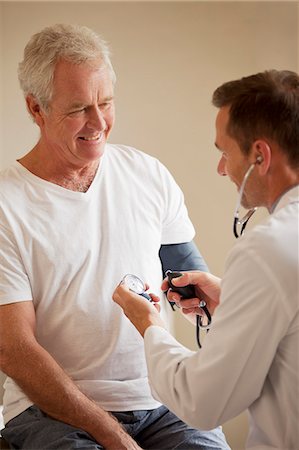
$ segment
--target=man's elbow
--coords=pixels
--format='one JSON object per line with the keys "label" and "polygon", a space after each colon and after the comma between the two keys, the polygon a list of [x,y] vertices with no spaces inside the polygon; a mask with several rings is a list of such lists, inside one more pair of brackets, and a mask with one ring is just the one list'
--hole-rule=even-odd
{"label": "man's elbow", "polygon": [[202,404],[200,407],[192,410],[188,409],[177,411],[177,415],[186,423],[190,426],[197,429],[204,431],[209,431],[221,425],[222,424],[219,417],[215,414],[210,414],[206,411],[204,406]]}
{"label": "man's elbow", "polygon": [[4,343],[3,340],[0,344],[0,370],[6,375],[12,378],[16,375],[22,366],[24,361],[24,356],[20,346],[12,343]]}
{"label": "man's elbow", "polygon": [[199,416],[199,420],[195,418],[196,419],[194,424],[190,425],[196,428],[201,430],[208,431],[212,430],[217,427],[221,425],[221,424],[217,418],[218,417],[211,417],[209,418],[201,416],[200,418]]}
{"label": "man's elbow", "polygon": [[7,375],[7,371],[10,365],[11,356],[8,348],[2,341],[0,344],[0,370]]}
{"label": "man's elbow", "polygon": [[[167,398],[160,391],[160,395],[155,392],[155,397],[176,414],[177,416],[191,427],[205,431],[211,430],[223,424],[223,418],[221,413],[215,404],[208,407],[206,406],[209,399],[197,402],[195,398],[188,397],[188,395],[184,395],[179,397],[175,396],[171,399]],[[199,398],[204,398],[204,394],[203,396]]]}

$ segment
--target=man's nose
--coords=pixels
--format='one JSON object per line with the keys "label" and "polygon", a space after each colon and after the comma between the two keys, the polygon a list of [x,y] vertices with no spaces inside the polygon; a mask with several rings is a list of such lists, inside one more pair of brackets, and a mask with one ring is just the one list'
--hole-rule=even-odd
{"label": "man's nose", "polygon": [[226,168],[226,163],[224,157],[222,156],[219,161],[217,168],[217,171],[220,176],[225,176],[227,175]]}
{"label": "man's nose", "polygon": [[102,111],[98,108],[93,108],[90,112],[88,117],[87,124],[88,127],[93,128],[98,130],[102,130],[106,128],[106,122],[103,115]]}

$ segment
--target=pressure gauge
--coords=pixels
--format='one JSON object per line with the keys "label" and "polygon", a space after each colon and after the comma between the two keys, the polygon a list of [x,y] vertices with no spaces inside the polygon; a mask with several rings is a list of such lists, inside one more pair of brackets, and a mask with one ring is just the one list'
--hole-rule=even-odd
{"label": "pressure gauge", "polygon": [[144,297],[150,301],[151,301],[151,297],[145,292],[145,285],[143,281],[139,278],[136,276],[132,274],[128,274],[123,277],[121,284],[125,284],[131,291]]}

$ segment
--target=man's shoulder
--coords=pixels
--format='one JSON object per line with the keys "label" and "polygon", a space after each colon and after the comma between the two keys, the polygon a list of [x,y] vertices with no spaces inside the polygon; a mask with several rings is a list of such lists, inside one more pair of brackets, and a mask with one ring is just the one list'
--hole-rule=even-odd
{"label": "man's shoulder", "polygon": [[161,165],[160,161],[155,157],[141,150],[131,146],[123,144],[112,144],[108,143],[106,150],[108,153],[109,157],[131,161],[141,162],[139,163],[145,162],[150,163],[154,165]]}
{"label": "man's shoulder", "polygon": [[260,261],[261,265],[277,266],[280,271],[283,265],[288,266],[290,260],[297,261],[298,265],[298,252],[297,248],[298,238],[298,215],[293,211],[289,211],[283,209],[269,217],[249,231],[240,239],[236,242],[229,255],[234,259],[239,255],[245,255],[249,263],[253,260]]}
{"label": "man's shoulder", "polygon": [[10,175],[11,173],[15,173],[16,167],[16,163],[12,163],[12,164],[6,167],[2,168],[1,167],[0,174],[0,178],[3,179]]}
{"label": "man's shoulder", "polygon": [[17,164],[15,163],[5,168],[0,170],[0,178],[1,190],[3,190],[6,186],[10,186],[11,184],[15,184],[18,177],[18,171]]}

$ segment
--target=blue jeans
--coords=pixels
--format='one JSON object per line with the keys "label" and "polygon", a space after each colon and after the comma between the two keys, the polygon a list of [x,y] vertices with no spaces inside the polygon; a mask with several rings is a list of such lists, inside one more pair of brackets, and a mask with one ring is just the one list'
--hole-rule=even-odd
{"label": "blue jeans", "polygon": [[[211,431],[199,431],[188,426],[179,419],[165,407],[162,406],[153,410],[147,410],[112,413],[125,428],[130,435],[134,438],[141,448],[155,450],[175,449],[180,450],[228,450],[229,448],[222,431],[221,427]],[[34,405],[8,422],[5,428],[1,431],[2,435],[9,444],[11,449],[36,450],[63,450],[82,449],[97,450],[104,449],[89,434],[82,430],[51,418]]]}

